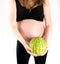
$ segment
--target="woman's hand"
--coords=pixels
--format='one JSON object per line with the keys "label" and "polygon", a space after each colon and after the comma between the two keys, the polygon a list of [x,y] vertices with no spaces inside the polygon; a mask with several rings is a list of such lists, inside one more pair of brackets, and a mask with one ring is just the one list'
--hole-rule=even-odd
{"label": "woman's hand", "polygon": [[32,54],[32,49],[29,47],[27,43],[24,45],[25,50],[26,48],[27,53],[33,56],[37,57],[37,55],[33,53]]}

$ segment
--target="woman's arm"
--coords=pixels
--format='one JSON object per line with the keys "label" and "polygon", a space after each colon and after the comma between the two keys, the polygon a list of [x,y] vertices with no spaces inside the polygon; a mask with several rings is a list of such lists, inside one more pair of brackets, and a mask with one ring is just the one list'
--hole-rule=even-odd
{"label": "woman's arm", "polygon": [[17,38],[21,43],[23,45],[27,52],[28,53],[34,56],[38,56],[37,55],[32,53],[32,50],[28,45],[18,30],[17,26],[16,17],[16,5],[15,0],[10,0],[10,8],[11,6],[10,11],[10,22],[12,29],[15,34]]}
{"label": "woman's arm", "polygon": [[17,28],[16,15],[16,5],[15,0],[11,0],[10,3],[11,8],[10,9],[11,13],[10,14],[10,21],[12,29],[14,32],[18,40],[24,45],[26,45],[26,43],[24,39],[20,33]]}
{"label": "woman's arm", "polygon": [[45,29],[43,37],[44,38],[45,38],[47,42],[51,33],[52,26],[50,14],[50,10],[49,1],[47,0],[45,0],[45,3],[43,5],[44,12],[45,24]]}

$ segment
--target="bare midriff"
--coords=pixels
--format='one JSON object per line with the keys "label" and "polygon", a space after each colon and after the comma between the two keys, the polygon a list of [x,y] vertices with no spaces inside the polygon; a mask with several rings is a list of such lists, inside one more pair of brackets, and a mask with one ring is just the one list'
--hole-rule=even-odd
{"label": "bare midriff", "polygon": [[43,21],[39,21],[31,19],[24,19],[26,20],[19,21],[18,24],[18,29],[22,36],[26,41],[30,41],[33,37],[42,37],[42,36],[44,32],[45,26],[44,21],[42,22]]}

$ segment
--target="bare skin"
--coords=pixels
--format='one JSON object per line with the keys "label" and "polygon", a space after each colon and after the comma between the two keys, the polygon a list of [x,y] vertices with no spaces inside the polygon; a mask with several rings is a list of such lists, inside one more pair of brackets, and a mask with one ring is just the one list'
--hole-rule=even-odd
{"label": "bare skin", "polygon": [[18,23],[18,29],[19,31],[22,35],[24,39],[28,42],[34,37],[42,37],[44,31],[45,25],[44,27],[44,22],[31,19],[27,19],[23,20],[19,22]]}
{"label": "bare skin", "polygon": [[[43,22],[40,22],[41,21],[37,22],[37,20],[32,20],[31,19],[29,20],[28,18],[27,20],[22,20],[19,25],[19,22],[16,22],[16,3],[15,3],[15,0],[12,0],[10,2],[11,3],[11,15],[10,15],[10,22],[11,22],[11,26],[17,38],[21,43],[24,47],[26,49],[27,53],[29,53],[30,55],[37,56],[36,54],[32,53],[32,51],[31,49],[26,42],[28,42],[32,37],[36,37],[38,36],[41,37],[43,35],[43,38],[45,38],[46,39],[46,43],[48,41],[49,35],[51,30],[50,8],[49,8],[49,3],[48,0],[45,0],[46,4],[43,5],[43,8],[44,8],[44,19],[45,19],[45,27]],[[31,22],[28,22],[28,21],[31,21]],[[43,35],[43,32],[44,32],[44,35]],[[21,30],[18,29],[20,28]],[[47,10],[49,11],[47,12]],[[34,21],[32,22],[32,21]],[[34,23],[32,24],[32,23]],[[44,30],[45,30],[45,31]],[[44,55],[44,54],[43,55]]]}

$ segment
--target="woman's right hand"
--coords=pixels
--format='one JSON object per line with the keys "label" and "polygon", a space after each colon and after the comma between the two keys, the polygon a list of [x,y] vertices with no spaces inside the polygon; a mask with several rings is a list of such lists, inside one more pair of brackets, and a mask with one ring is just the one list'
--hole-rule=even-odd
{"label": "woman's right hand", "polygon": [[24,45],[24,47],[28,54],[32,55],[33,56],[37,57],[37,55],[33,53],[32,54],[32,49],[29,47],[27,43]]}

